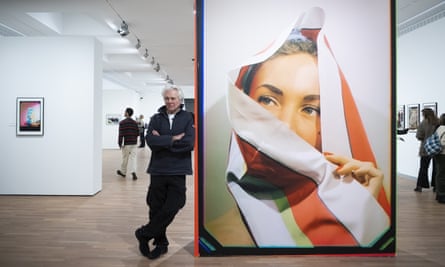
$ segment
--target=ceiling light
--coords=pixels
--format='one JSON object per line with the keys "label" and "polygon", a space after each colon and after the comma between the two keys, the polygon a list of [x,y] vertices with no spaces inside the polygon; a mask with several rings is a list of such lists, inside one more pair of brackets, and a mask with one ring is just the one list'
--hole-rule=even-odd
{"label": "ceiling light", "polygon": [[165,79],[168,84],[174,84],[173,80],[168,76],[170,75],[167,75]]}
{"label": "ceiling light", "polygon": [[149,49],[145,49],[145,52],[143,56],[145,57],[143,58],[148,58],[149,57],[148,50]]}
{"label": "ceiling light", "polygon": [[141,44],[140,39],[137,39],[137,44],[135,46],[136,50],[137,49],[141,48]]}
{"label": "ceiling light", "polygon": [[125,21],[122,21],[121,26],[118,30],[117,32],[121,35],[121,37],[127,36],[130,33],[128,27],[128,23],[127,25]]}
{"label": "ceiling light", "polygon": [[158,72],[160,71],[160,65],[158,62],[154,68],[155,71]]}
{"label": "ceiling light", "polygon": [[151,65],[154,65],[155,63],[155,59],[153,55],[152,58],[150,62]]}

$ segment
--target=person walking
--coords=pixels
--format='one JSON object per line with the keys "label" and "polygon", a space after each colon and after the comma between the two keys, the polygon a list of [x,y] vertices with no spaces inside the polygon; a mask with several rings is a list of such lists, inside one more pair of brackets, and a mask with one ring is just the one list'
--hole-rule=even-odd
{"label": "person walking", "polygon": [[420,158],[420,166],[418,174],[416,188],[413,190],[417,192],[422,192],[422,188],[429,188],[430,186],[428,178],[428,171],[431,160],[433,159],[431,186],[434,188],[435,186],[435,179],[436,173],[435,160],[430,156],[426,152],[424,146],[426,139],[433,134],[438,126],[439,122],[437,117],[432,109],[428,108],[423,108],[422,113],[423,119],[417,128],[416,137],[420,142],[419,154]]}
{"label": "person walking", "polygon": [[[146,202],[149,208],[148,218],[149,222],[136,230],[135,235],[139,243],[139,249],[141,254],[151,259],[159,258],[163,254],[167,253],[169,242],[166,235],[167,228],[172,222],[174,218],[181,208],[185,205],[186,197],[186,185],[185,181],[186,175],[192,175],[192,162],[191,157],[194,146],[195,137],[194,120],[192,113],[187,111],[183,110],[183,94],[179,87],[169,86],[164,89],[162,93],[165,105],[159,108],[158,112],[151,117],[148,127],[146,137],[146,142],[152,153],[147,171],[150,175],[150,182],[146,198]],[[150,251],[149,241],[153,240],[154,250]]]}
{"label": "person walking", "polygon": [[133,112],[133,108],[126,108],[125,113],[126,118],[119,122],[119,128],[118,145],[122,152],[122,156],[121,169],[117,170],[117,174],[125,178],[127,173],[130,172],[132,175],[133,180],[137,180],[136,169],[136,155],[137,139],[139,135],[139,130],[136,121],[132,119]]}

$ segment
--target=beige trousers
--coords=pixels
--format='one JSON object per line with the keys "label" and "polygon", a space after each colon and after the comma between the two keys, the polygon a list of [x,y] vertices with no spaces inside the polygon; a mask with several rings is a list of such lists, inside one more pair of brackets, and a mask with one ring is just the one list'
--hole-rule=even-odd
{"label": "beige trousers", "polygon": [[122,155],[121,172],[126,175],[128,173],[132,174],[130,173],[136,172],[136,156],[137,146],[136,144],[134,145],[124,145],[121,150],[122,151]]}

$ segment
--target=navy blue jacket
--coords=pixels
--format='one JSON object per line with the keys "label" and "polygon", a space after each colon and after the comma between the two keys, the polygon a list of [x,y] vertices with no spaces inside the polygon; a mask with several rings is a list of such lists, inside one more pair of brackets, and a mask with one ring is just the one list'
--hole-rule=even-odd
{"label": "navy blue jacket", "polygon": [[[194,121],[193,114],[187,111],[182,110],[182,104],[181,106],[181,110],[177,112],[173,120],[172,128],[170,130],[170,125],[165,105],[159,108],[158,112],[151,117],[150,120],[146,136],[146,141],[152,152],[147,172],[153,175],[188,175],[192,174],[192,163],[191,156],[194,148],[195,134]],[[182,139],[172,142],[172,136],[185,133]],[[152,134],[152,130],[156,130],[161,136],[157,136]]]}

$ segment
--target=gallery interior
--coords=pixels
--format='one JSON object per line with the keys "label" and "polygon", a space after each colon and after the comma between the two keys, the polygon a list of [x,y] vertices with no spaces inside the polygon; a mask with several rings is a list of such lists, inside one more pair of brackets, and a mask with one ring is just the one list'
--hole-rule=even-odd
{"label": "gallery interior", "polygon": [[[115,175],[122,156],[116,141],[118,125],[112,122],[115,118],[121,119],[126,106],[134,107],[136,114],[144,114],[147,120],[163,103],[160,93],[164,85],[174,83],[183,89],[188,109],[195,109],[196,62],[194,17],[196,13],[195,1],[164,0],[160,3],[133,1],[129,4],[118,0],[70,1],[11,1],[0,0],[0,70],[2,74],[0,106],[3,115],[0,119],[3,152],[0,180],[0,265],[5,266],[291,266],[325,266],[329,264],[348,266],[442,266],[445,260],[442,225],[445,218],[444,206],[436,202],[433,190],[427,189],[420,193],[414,191],[419,166],[418,143],[415,129],[410,129],[411,110],[418,112],[425,107],[433,107],[439,115],[445,112],[443,65],[445,54],[441,52],[445,38],[445,1],[394,1],[397,23],[394,44],[395,73],[391,78],[395,80],[393,116],[403,112],[404,121],[400,128],[409,129],[402,135],[394,135],[394,165],[396,169],[396,256],[368,255],[228,255],[224,257],[197,257],[194,250],[195,224],[196,181],[193,176],[187,176],[187,202],[168,231],[171,242],[168,254],[153,262],[139,254],[133,231],[147,220],[146,192],[149,179],[146,169],[151,152],[147,147],[137,149],[137,181]],[[44,108],[44,128],[36,135],[20,135],[17,123],[17,102],[37,97]],[[368,103],[377,111],[383,103]],[[378,129],[379,121],[370,126]],[[274,1],[261,0],[266,5]]]}

